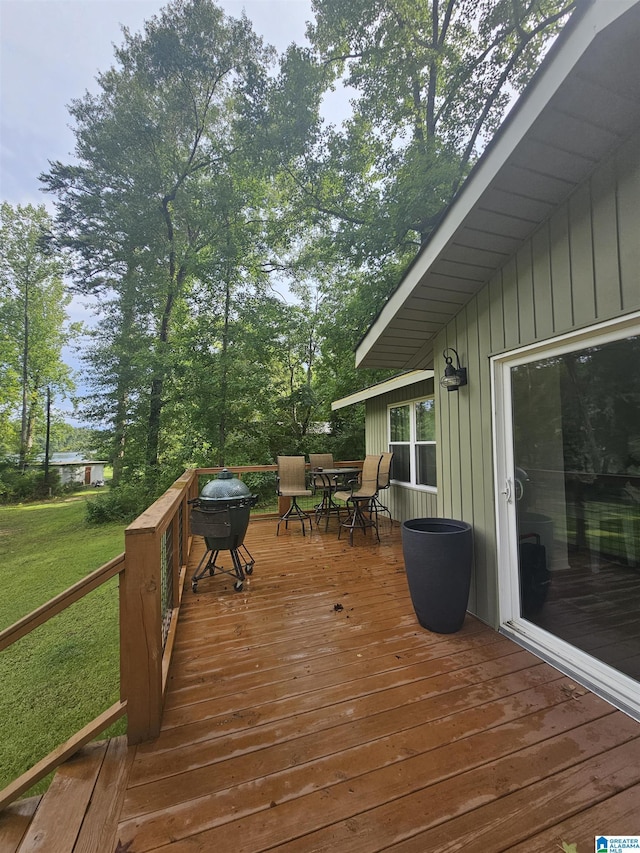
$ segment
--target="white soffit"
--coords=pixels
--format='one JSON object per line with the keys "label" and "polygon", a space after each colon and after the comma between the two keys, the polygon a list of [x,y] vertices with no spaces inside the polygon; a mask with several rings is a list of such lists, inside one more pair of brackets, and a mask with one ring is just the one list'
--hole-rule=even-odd
{"label": "white soffit", "polygon": [[434,374],[434,370],[416,370],[392,378],[335,401],[331,403],[332,411],[349,406],[419,382],[433,378]]}
{"label": "white soffit", "polygon": [[568,23],[533,81],[520,98],[398,286],[356,349],[357,367],[409,370],[433,366],[433,339],[586,177],[593,171],[599,161],[621,144],[640,124],[640,0],[593,0]]}

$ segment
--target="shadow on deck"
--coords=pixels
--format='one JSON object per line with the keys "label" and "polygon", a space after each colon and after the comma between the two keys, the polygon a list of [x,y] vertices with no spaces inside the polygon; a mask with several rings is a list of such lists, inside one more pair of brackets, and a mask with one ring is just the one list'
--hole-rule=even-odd
{"label": "shadow on deck", "polygon": [[[405,580],[398,526],[381,525],[381,543],[357,533],[353,549],[332,530],[303,536],[297,524],[276,538],[273,521],[251,521],[246,542],[257,562],[241,593],[233,591],[233,579],[221,574],[202,580],[195,595],[186,582],[161,734],[155,741],[133,748],[112,745],[116,758],[102,763],[92,798],[93,807],[111,791],[109,803],[70,847],[60,847],[38,811],[21,845],[6,850],[99,853],[280,851],[400,851],[463,850],[526,853],[562,849],[562,842],[577,843],[579,853],[593,849],[594,835],[640,834],[640,724],[470,616],[458,634],[445,636],[424,631],[415,620]],[[193,551],[190,572],[202,554],[201,546]]]}

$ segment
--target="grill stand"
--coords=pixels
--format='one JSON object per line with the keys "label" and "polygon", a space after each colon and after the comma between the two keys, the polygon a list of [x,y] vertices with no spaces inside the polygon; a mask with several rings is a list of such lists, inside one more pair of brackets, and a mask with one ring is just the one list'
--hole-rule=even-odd
{"label": "grill stand", "polygon": [[192,592],[197,592],[198,581],[206,575],[213,576],[216,571],[235,577],[234,588],[237,592],[242,591],[245,577],[252,574],[255,561],[245,545],[241,545],[236,548],[228,549],[233,563],[233,568],[225,568],[215,562],[221,549],[216,550],[208,549],[205,553],[191,579]]}
{"label": "grill stand", "polygon": [[[190,518],[192,534],[204,537],[206,551],[191,579],[192,592],[196,593],[198,583],[207,573],[212,577],[216,571],[235,577],[234,588],[238,592],[242,590],[245,577],[253,573],[254,559],[243,542],[249,520],[251,507],[255,504],[257,496],[241,495],[236,498],[232,496],[215,499],[201,497],[194,500]],[[229,550],[234,568],[225,568],[216,562],[219,552]]]}

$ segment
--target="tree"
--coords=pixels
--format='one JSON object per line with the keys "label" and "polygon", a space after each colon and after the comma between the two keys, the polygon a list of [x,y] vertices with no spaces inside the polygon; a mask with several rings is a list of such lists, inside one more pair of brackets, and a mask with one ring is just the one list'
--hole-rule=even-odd
{"label": "tree", "polygon": [[[135,400],[137,424],[146,408],[144,429],[146,472],[153,477],[159,461],[163,409],[167,398],[167,381],[173,371],[172,336],[176,312],[187,294],[202,253],[216,244],[206,183],[213,177],[227,174],[240,143],[238,133],[250,124],[253,101],[261,96],[271,52],[263,48],[246,18],[229,19],[210,0],[175,0],[145,25],[144,34],[133,36],[125,29],[123,45],[116,52],[118,67],[98,76],[100,94],[75,101],[70,109],[75,123],[77,165],[51,164],[51,172],[41,177],[47,189],[56,194],[61,240],[76,257],[75,284],[80,291],[108,294],[120,325],[101,324],[103,332],[108,330],[113,369],[111,398],[118,410],[115,442],[123,440],[126,422],[133,419],[126,402]],[[127,339],[134,329],[142,330],[149,343],[149,355],[141,372],[128,372],[134,387],[120,373],[120,363],[127,367]],[[96,365],[104,351],[99,346],[91,357]]]}
{"label": "tree", "polygon": [[[93,383],[89,414],[111,432],[115,481],[126,471],[144,470],[151,484],[159,468],[191,463],[270,461],[278,451],[305,452],[316,439],[312,423],[331,421],[345,449],[361,446],[361,419],[330,414],[330,401],[388,375],[357,373],[353,367],[353,351],[410,260],[429,234],[505,111],[509,98],[530,76],[550,40],[578,0],[352,0],[315,0],[316,21],[309,27],[312,49],[290,46],[272,75],[274,54],[255,36],[246,18],[231,20],[210,0],[174,0],[135,36],[126,31],[113,68],[98,76],[99,92],[73,102],[77,163],[53,163],[42,181],[56,197],[59,241],[73,256],[75,289],[99,297],[99,320],[85,358]],[[324,95],[343,80],[354,94],[353,115],[339,128],[325,125],[319,112]],[[297,299],[295,307],[273,297],[270,286],[284,282]]]}
{"label": "tree", "polygon": [[364,259],[379,258],[389,251],[415,250],[431,232],[444,206],[448,203],[480,151],[497,128],[513,95],[527,84],[549,44],[579,0],[354,0],[347,5],[339,0],[313,0],[316,19],[308,33],[316,52],[316,59],[354,91],[353,114],[341,130],[327,136],[321,159],[330,166],[331,182],[318,172],[308,196],[344,228]]}
{"label": "tree", "polygon": [[385,377],[353,369],[353,350],[375,318],[418,249],[426,241],[470,169],[499,124],[512,98],[529,81],[547,47],[580,0],[352,0],[313,0],[315,20],[307,30],[314,51],[307,56],[307,78],[322,87],[344,85],[352,95],[352,115],[339,127],[316,124],[309,148],[289,164],[280,177],[282,197],[288,201],[287,215],[305,225],[304,235],[295,247],[299,263],[322,269],[325,282],[322,314],[324,337],[318,369],[322,372],[323,387],[333,386],[337,397]]}
{"label": "tree", "polygon": [[[36,425],[43,420],[45,399],[48,388],[57,393],[67,393],[73,389],[69,368],[62,362],[62,349],[77,329],[67,323],[66,307],[71,299],[63,282],[63,265],[60,258],[53,252],[50,239],[52,222],[44,206],[12,206],[4,202],[0,208],[0,324],[2,328],[2,371],[7,380],[3,385],[5,411],[10,412],[18,405],[20,413],[20,432],[18,446],[19,464],[23,470],[33,449]],[[19,402],[15,392],[19,387]]]}

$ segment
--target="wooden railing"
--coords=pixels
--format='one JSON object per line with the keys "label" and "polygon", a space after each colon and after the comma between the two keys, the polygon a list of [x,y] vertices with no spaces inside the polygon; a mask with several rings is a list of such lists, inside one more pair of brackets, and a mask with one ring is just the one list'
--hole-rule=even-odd
{"label": "wooden railing", "polygon": [[[96,738],[116,720],[127,714],[127,737],[131,745],[155,738],[160,730],[163,704],[191,543],[188,502],[198,496],[200,477],[217,474],[222,468],[189,469],[156,501],[125,530],[125,551],[44,605],[0,633],[0,653],[19,640],[115,576],[119,574],[120,697],[118,701],[0,792],[0,810],[42,779],[88,742]],[[229,466],[229,470],[240,477],[249,472],[277,472],[277,465],[258,466]],[[362,463],[342,462],[346,467]]]}
{"label": "wooden railing", "polygon": [[[101,714],[63,744],[58,747],[29,770],[0,792],[0,810],[19,796],[51,772],[84,745],[95,738],[110,725],[124,715],[127,709],[126,702],[122,698]],[[125,554],[121,554],[21,620],[0,633],[0,652],[31,632],[118,574],[123,575],[125,566]]]}

